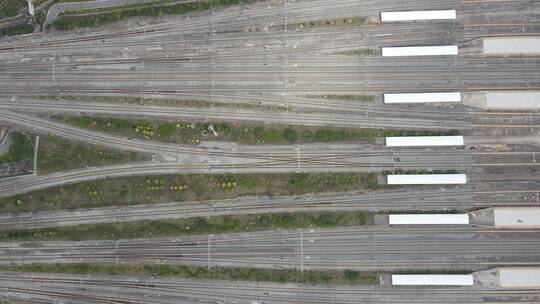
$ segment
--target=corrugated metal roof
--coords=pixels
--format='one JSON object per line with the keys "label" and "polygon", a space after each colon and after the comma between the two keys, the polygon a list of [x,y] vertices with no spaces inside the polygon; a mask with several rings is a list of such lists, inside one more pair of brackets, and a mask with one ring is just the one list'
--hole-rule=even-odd
{"label": "corrugated metal roof", "polygon": [[458,55],[458,46],[413,46],[411,47],[382,47],[382,56],[386,57],[389,56],[430,56],[453,55]]}
{"label": "corrugated metal roof", "polygon": [[465,225],[469,224],[469,214],[390,214],[389,217],[389,224],[392,225]]}
{"label": "corrugated metal roof", "polygon": [[387,175],[387,184],[392,185],[406,185],[439,184],[466,184],[466,174],[404,174],[400,175]]}
{"label": "corrugated metal roof", "polygon": [[418,285],[423,286],[427,285],[436,286],[472,286],[474,282],[473,281],[473,275],[392,275],[392,285]]}
{"label": "corrugated metal roof", "polygon": [[431,10],[429,11],[414,11],[392,12],[381,12],[381,22],[403,21],[426,20],[441,20],[456,19],[456,10]]}
{"label": "corrugated metal roof", "polygon": [[452,102],[461,102],[461,93],[457,92],[438,92],[436,93],[398,93],[384,94],[384,103],[390,104],[393,103],[422,103],[445,102],[445,103]]}
{"label": "corrugated metal roof", "polygon": [[386,137],[386,146],[393,147],[404,147],[433,146],[460,146],[464,144],[463,136],[403,136],[401,137]]}

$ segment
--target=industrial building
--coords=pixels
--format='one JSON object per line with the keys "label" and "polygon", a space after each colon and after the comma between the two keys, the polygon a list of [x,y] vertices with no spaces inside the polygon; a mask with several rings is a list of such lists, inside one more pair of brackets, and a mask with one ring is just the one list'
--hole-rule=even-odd
{"label": "industrial building", "polygon": [[540,54],[540,37],[532,36],[504,37],[492,37],[482,38],[482,53],[486,55],[529,55]]}
{"label": "industrial building", "polygon": [[474,284],[473,275],[392,275],[392,285],[405,285],[428,286],[471,286]]}
{"label": "industrial building", "polygon": [[466,214],[389,214],[389,225],[469,225],[469,215],[465,213]]}
{"label": "industrial building", "polygon": [[465,174],[403,174],[399,175],[387,175],[387,185],[425,185],[448,184],[466,184],[467,179]]}
{"label": "industrial building", "polygon": [[409,47],[382,47],[382,57],[391,57],[414,56],[433,56],[454,55],[458,55],[458,46],[413,46]]}
{"label": "industrial building", "polygon": [[436,93],[392,93],[383,95],[385,104],[404,103],[454,103],[461,102],[461,93],[457,92],[438,92]]}
{"label": "industrial building", "polygon": [[435,146],[463,146],[464,142],[463,136],[402,136],[400,137],[386,137],[385,141],[387,147],[412,147]]}
{"label": "industrial building", "polygon": [[380,16],[382,22],[410,21],[433,20],[451,20],[456,19],[456,10],[430,10],[428,11],[414,11],[392,12],[381,12]]}

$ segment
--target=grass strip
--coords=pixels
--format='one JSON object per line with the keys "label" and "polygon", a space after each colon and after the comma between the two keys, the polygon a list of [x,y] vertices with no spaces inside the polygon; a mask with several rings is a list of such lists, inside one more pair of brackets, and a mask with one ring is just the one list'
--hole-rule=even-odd
{"label": "grass strip", "polygon": [[454,169],[442,170],[413,170],[409,169],[405,170],[401,169],[397,169],[393,171],[385,171],[381,173],[384,175],[392,174],[399,175],[407,175],[426,174],[456,174],[460,173],[458,171]]}
{"label": "grass strip", "polygon": [[166,3],[158,6],[154,3],[119,6],[101,9],[85,10],[66,12],[60,15],[58,19],[48,26],[49,29],[56,30],[66,30],[84,27],[96,27],[108,23],[124,19],[129,17],[140,16],[182,15],[187,13],[201,11],[235,5],[243,5],[257,2],[254,0],[207,0],[185,3],[178,3],[174,4]]}
{"label": "grass strip", "polygon": [[286,111],[288,107],[279,106],[265,105],[253,103],[223,102],[217,101],[195,100],[183,100],[175,99],[153,98],[127,97],[99,96],[69,96],[39,96],[40,99],[51,99],[65,101],[88,102],[101,102],[123,104],[154,105],[176,106],[193,107],[201,107],[206,108],[217,107],[232,108],[256,110],[279,111]]}
{"label": "grass strip", "polygon": [[336,55],[357,56],[370,56],[374,55],[375,51],[376,50],[370,49],[355,49],[353,50],[341,51],[333,53]]}
{"label": "grass strip", "polygon": [[126,177],[93,181],[55,187],[0,199],[0,212],[30,212],[99,207],[173,202],[228,199],[244,196],[279,196],[336,191],[351,191],[374,190],[386,187],[377,184],[377,173],[314,173],[298,174],[249,174],[179,175],[144,176]]}
{"label": "grass strip", "polygon": [[347,17],[349,18],[344,18],[328,20],[313,21],[309,22],[305,22],[294,24],[289,25],[289,28],[306,29],[333,27],[353,26],[360,25],[365,25],[367,22],[367,18],[363,17]]}
{"label": "grass strip", "polygon": [[[250,123],[226,123],[216,122],[212,124],[219,135],[215,136],[207,127],[211,124],[207,122],[194,122],[174,120],[141,120],[118,118],[104,118],[88,116],[58,116],[51,117],[55,120],[74,126],[87,129],[119,135],[130,138],[149,139],[166,142],[198,145],[202,140],[216,140],[234,142],[241,144],[284,144],[351,141],[369,143],[374,143],[377,137],[394,136],[427,136],[454,135],[457,131],[411,130],[397,130],[366,128],[349,128],[274,124],[270,125],[265,125]],[[369,101],[369,98],[353,97],[348,100]]]}
{"label": "grass strip", "polygon": [[304,270],[303,275],[299,270],[291,269],[272,269],[250,268],[221,267],[215,266],[210,268],[193,266],[145,265],[112,265],[90,264],[29,264],[25,265],[0,265],[0,271],[30,272],[37,273],[62,273],[82,275],[107,275],[139,277],[176,278],[224,280],[272,282],[279,283],[337,284],[374,285],[379,283],[378,274],[374,272],[361,272],[349,270],[339,271],[324,271]]}
{"label": "grass strip", "polygon": [[121,223],[89,224],[53,228],[12,230],[0,233],[0,241],[29,241],[62,240],[76,241],[104,239],[124,239],[194,235],[227,233],[259,231],[273,229],[286,229],[301,228],[357,226],[372,225],[374,216],[369,212],[300,212],[295,213],[258,214],[246,215],[223,216],[162,220],[146,220]]}
{"label": "grass strip", "polygon": [[314,98],[330,99],[337,100],[351,101],[370,102],[374,102],[375,100],[375,96],[369,95],[308,95],[305,97]]}
{"label": "grass strip", "polygon": [[26,34],[31,33],[33,32],[34,28],[32,25],[26,24],[21,24],[19,25],[18,25],[2,29],[0,29],[0,37],[5,36],[10,36]]}
{"label": "grass strip", "polygon": [[38,152],[38,158],[37,162],[38,172],[41,175],[54,172],[79,168],[110,165],[130,162],[143,161],[151,161],[152,155],[127,151],[121,151],[73,141],[59,137],[49,136],[41,136]]}
{"label": "grass strip", "polygon": [[12,133],[6,136],[11,136],[11,141],[10,145],[6,154],[0,156],[0,164],[14,163],[33,158],[34,148],[31,139],[25,135],[20,133],[14,132],[10,132]]}
{"label": "grass strip", "polygon": [[[1,1],[0,2],[1,6],[0,7],[0,19],[2,19],[15,16],[20,13],[24,11],[24,9],[27,5],[27,2],[24,0],[3,0]],[[2,36],[1,33],[0,36]]]}

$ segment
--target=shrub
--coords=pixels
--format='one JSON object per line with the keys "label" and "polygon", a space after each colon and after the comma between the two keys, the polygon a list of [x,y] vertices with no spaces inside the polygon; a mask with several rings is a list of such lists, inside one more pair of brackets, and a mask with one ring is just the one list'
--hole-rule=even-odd
{"label": "shrub", "polygon": [[283,136],[286,141],[290,143],[296,142],[298,140],[298,136],[295,130],[290,128],[286,128],[283,132]]}

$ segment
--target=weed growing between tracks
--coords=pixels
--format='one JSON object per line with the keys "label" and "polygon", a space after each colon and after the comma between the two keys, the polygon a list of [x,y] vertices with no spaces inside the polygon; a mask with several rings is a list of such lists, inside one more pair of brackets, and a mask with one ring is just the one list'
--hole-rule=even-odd
{"label": "weed growing between tracks", "polygon": [[54,30],[66,30],[84,27],[96,27],[108,23],[125,19],[125,18],[137,16],[152,16],[175,15],[180,15],[192,12],[195,12],[235,5],[249,4],[257,1],[253,0],[207,0],[203,1],[174,3],[173,1],[162,1],[157,3],[135,4],[121,6],[73,11],[62,13],[57,20],[50,24],[48,28]]}
{"label": "weed growing between tracks", "polygon": [[325,192],[329,191],[372,190],[378,189],[376,174],[330,173],[314,174],[249,174],[229,175],[225,174],[211,175],[171,175],[144,177],[130,177],[93,181],[51,188],[6,198],[0,199],[0,212],[25,212],[99,207],[115,205],[130,205],[201,200],[234,198],[249,195],[277,196]]}
{"label": "weed growing between tracks", "polygon": [[13,132],[7,136],[11,136],[11,141],[10,145],[6,154],[0,156],[0,164],[14,163],[33,158],[34,150],[32,142],[29,137],[25,135],[20,133]]}
{"label": "weed growing between tracks", "polygon": [[375,96],[371,95],[306,95],[306,97],[313,98],[331,99],[338,100],[350,101],[369,102],[374,102],[375,100]]}
{"label": "weed growing between tracks", "polygon": [[162,98],[147,98],[119,96],[118,97],[108,96],[76,96],[66,95],[64,96],[38,96],[38,98],[47,100],[49,99],[65,101],[88,102],[92,102],[94,103],[99,102],[119,104],[155,105],[173,106],[194,107],[208,108],[215,107],[231,108],[257,110],[276,111],[286,111],[291,108],[280,106],[266,105],[255,103],[248,103],[246,102],[242,103],[199,100],[166,99]]}
{"label": "weed growing between tracks", "polygon": [[5,36],[11,36],[32,33],[34,29],[34,26],[27,24],[21,24],[19,25],[18,25],[2,29],[0,29],[0,37]]}
{"label": "weed growing between tracks", "polygon": [[353,26],[360,25],[364,25],[368,22],[367,18],[363,17],[347,17],[349,18],[344,18],[328,20],[321,20],[317,21],[305,22],[294,24],[289,24],[288,27],[291,28],[295,28],[299,30],[306,29],[319,28],[334,27]]}
{"label": "weed growing between tracks", "polygon": [[27,4],[28,3],[24,0],[2,0],[4,1],[0,1],[1,4],[0,9],[0,19],[11,17],[23,12]]}
{"label": "weed growing between tracks", "polygon": [[64,227],[7,231],[0,233],[0,240],[4,241],[13,240],[23,241],[50,240],[68,240],[75,241],[105,239],[123,239],[178,236],[244,232],[278,229],[308,228],[317,227],[337,227],[369,225],[373,223],[372,213],[366,212],[302,212],[300,213],[285,213],[229,216],[201,217],[185,219],[157,220],[149,220],[107,224],[87,224]]}
{"label": "weed growing between tracks", "polygon": [[404,175],[425,174],[456,174],[460,173],[458,171],[454,169],[442,170],[409,170],[397,169],[393,171],[384,171],[383,170],[382,175],[395,174]]}
{"label": "weed growing between tracks", "polygon": [[290,125],[274,125],[222,123],[214,123],[214,128],[218,134],[217,138],[208,129],[209,123],[178,121],[134,120],[130,119],[87,117],[54,116],[53,119],[78,127],[119,135],[131,138],[149,139],[166,142],[189,144],[197,144],[204,140],[213,140],[230,141],[242,144],[280,144],[303,143],[348,141],[371,143],[375,142],[375,138],[387,136],[407,136],[448,135],[455,132],[424,130],[420,131],[408,130],[395,130],[364,128],[345,128]]}
{"label": "weed growing between tracks", "polygon": [[45,136],[40,138],[38,154],[38,160],[37,165],[39,174],[45,174],[65,170],[95,166],[103,166],[130,162],[143,161],[147,161],[151,160],[151,155],[140,153],[125,151],[120,151],[72,141],[58,137],[49,136]]}
{"label": "weed growing between tracks", "polygon": [[375,50],[373,49],[353,49],[355,50],[351,50],[341,51],[333,53],[335,55],[357,56],[371,56],[375,54]]}
{"label": "weed growing between tracks", "polygon": [[151,265],[111,265],[89,264],[29,264],[25,265],[16,265],[0,266],[0,271],[32,272],[39,273],[62,273],[100,276],[105,275],[166,278],[177,278],[227,280],[252,281],[287,283],[332,284],[378,285],[378,274],[371,272],[361,272],[348,270],[342,271],[322,271],[304,270],[303,275],[299,270],[289,269],[270,269],[223,267],[211,267],[209,271],[208,267],[185,266]]}

